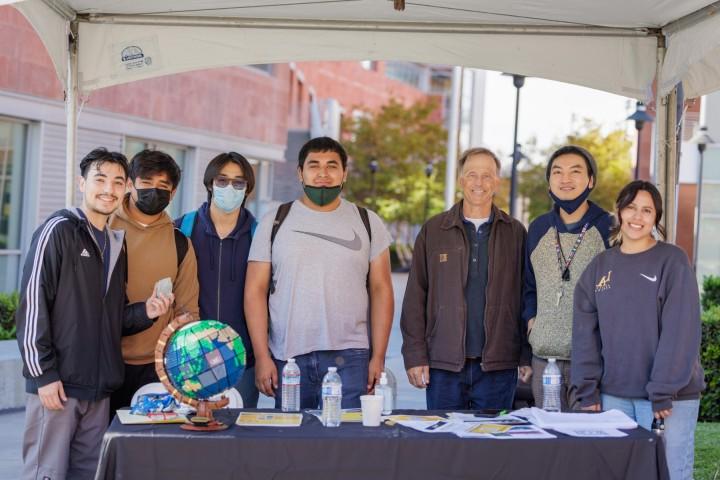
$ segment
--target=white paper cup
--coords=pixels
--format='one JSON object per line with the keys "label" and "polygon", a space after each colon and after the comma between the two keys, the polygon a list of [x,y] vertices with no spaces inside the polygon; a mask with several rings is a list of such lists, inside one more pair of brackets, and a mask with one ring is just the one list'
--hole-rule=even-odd
{"label": "white paper cup", "polygon": [[365,395],[361,396],[360,395],[362,415],[362,422],[364,426],[373,427],[379,426],[381,421],[381,414],[383,406],[383,397],[374,395]]}

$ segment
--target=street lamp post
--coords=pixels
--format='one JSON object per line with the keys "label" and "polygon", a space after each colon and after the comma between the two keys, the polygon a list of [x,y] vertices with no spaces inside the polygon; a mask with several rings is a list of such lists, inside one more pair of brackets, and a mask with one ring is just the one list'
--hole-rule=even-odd
{"label": "street lamp post", "polygon": [[702,198],[702,183],[704,156],[704,152],[708,144],[714,143],[713,139],[708,135],[706,126],[702,126],[696,134],[691,138],[690,143],[696,144],[700,156],[697,181],[696,210],[693,255],[693,266],[697,272],[700,227],[701,202]]}
{"label": "street lamp post", "polygon": [[375,160],[371,160],[369,163],[369,167],[371,175],[371,197],[372,205],[375,206],[375,176],[379,168],[378,162]]}
{"label": "street lamp post", "polygon": [[434,169],[432,163],[428,163],[424,170],[426,177],[426,189],[425,196],[424,217],[425,222],[428,218],[429,210],[430,188],[430,178],[432,174]]}
{"label": "street lamp post", "polygon": [[634,177],[636,181],[639,177],[639,171],[641,147],[641,132],[646,122],[651,122],[655,119],[646,112],[646,107],[644,103],[640,101],[637,101],[636,106],[636,111],[631,115],[627,117],[627,120],[635,121],[635,127],[637,131],[637,139],[636,162]]}
{"label": "street lamp post", "polygon": [[520,90],[524,85],[526,76],[515,74],[504,74],[507,75],[511,75],[513,79],[513,84],[516,89],[516,102],[515,117],[514,134],[513,149],[511,173],[510,195],[509,202],[509,210],[510,216],[514,216],[515,210],[515,202],[517,187],[517,166],[520,158],[517,139],[518,135],[519,110],[520,96]]}

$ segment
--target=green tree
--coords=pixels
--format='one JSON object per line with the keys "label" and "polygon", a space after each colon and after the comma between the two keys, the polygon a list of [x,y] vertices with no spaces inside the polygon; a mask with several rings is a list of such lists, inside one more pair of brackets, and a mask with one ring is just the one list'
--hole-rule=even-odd
{"label": "green tree", "polygon": [[[387,222],[424,223],[426,195],[428,191],[429,204],[428,213],[429,217],[443,210],[446,142],[447,134],[442,125],[432,117],[438,106],[434,101],[423,102],[407,107],[396,101],[392,100],[377,112],[368,114],[344,124],[343,128],[346,147],[351,160],[348,183],[344,194],[348,199],[373,209]],[[377,171],[374,175],[374,188],[370,166],[371,161],[377,162]],[[428,179],[425,172],[427,164],[433,164],[433,171]]]}
{"label": "green tree", "polygon": [[[632,143],[623,130],[614,130],[606,135],[602,133],[600,126],[590,120],[586,119],[582,125],[566,137],[565,142],[553,146],[543,153],[544,158],[548,158],[553,151],[565,144],[572,144],[580,146],[588,150],[594,157],[597,163],[598,173],[597,185],[589,199],[612,213],[617,193],[632,179],[631,153]],[[519,190],[522,195],[528,199],[528,209],[530,221],[551,208],[552,203],[547,193],[548,187],[545,175],[546,163],[534,164],[520,172],[520,183]]]}

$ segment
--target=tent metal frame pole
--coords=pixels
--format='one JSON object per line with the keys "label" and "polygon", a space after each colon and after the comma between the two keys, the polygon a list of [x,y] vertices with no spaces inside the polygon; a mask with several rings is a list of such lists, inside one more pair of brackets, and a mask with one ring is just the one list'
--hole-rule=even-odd
{"label": "tent metal frame pole", "polygon": [[676,239],[678,184],[678,163],[679,161],[677,137],[678,133],[678,88],[674,87],[667,97],[667,106],[668,112],[667,117],[666,140],[665,144],[667,149],[665,175],[665,194],[664,217],[667,241],[671,243],[675,243]]}
{"label": "tent metal frame pole", "polygon": [[65,201],[66,208],[74,205],[75,183],[74,173],[75,171],[75,162],[77,147],[78,93],[78,25],[77,21],[70,21],[70,33],[68,39],[68,52],[67,83],[65,91],[66,135],[66,168]]}
{"label": "tent metal frame pole", "polygon": [[720,1],[716,1],[698,10],[676,20],[664,26],[662,30],[665,35],[671,35],[685,29],[691,28],[709,18],[720,13]]}
{"label": "tent metal frame pole", "polygon": [[181,26],[253,28],[356,31],[461,34],[475,33],[480,34],[514,34],[565,36],[630,37],[638,37],[657,36],[661,34],[660,29],[643,27],[637,28],[606,27],[575,25],[552,25],[544,26],[501,24],[462,24],[418,22],[393,22],[383,21],[286,19],[227,17],[217,18],[197,16],[135,14],[83,14],[77,16],[80,21],[99,24],[166,26]]}
{"label": "tent metal frame pole", "polygon": [[448,210],[454,205],[455,201],[458,153],[458,138],[460,107],[462,67],[457,66],[453,67],[451,94],[449,114],[448,139],[446,160],[445,197],[445,209]]}
{"label": "tent metal frame pole", "polygon": [[676,195],[677,188],[675,179],[677,175],[677,146],[675,130],[677,122],[677,87],[673,89],[668,95],[662,95],[658,92],[661,81],[661,74],[666,51],[665,37],[659,37],[657,48],[656,77],[656,150],[654,175],[656,184],[662,196],[664,213],[662,223],[666,230],[666,240],[673,244],[675,240]]}

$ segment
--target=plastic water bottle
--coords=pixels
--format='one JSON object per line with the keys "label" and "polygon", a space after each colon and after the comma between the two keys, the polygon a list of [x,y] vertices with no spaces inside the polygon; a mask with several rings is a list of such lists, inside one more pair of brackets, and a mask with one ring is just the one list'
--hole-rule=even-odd
{"label": "plastic water bottle", "polygon": [[543,402],[542,409],[551,412],[559,412],[561,409],[561,402],[560,398],[562,379],[561,373],[555,358],[549,358],[548,363],[544,370],[542,375],[543,391]]}
{"label": "plastic water bottle", "polygon": [[294,358],[289,358],[282,371],[282,391],[281,408],[283,412],[291,412],[300,410],[300,388],[301,372]]}
{"label": "plastic water bottle", "polygon": [[382,372],[379,384],[375,386],[375,396],[383,396],[383,405],[382,414],[387,415],[391,414],[393,409],[393,393],[391,388],[388,383],[386,372]]}
{"label": "plastic water bottle", "polygon": [[388,367],[384,373],[386,374],[388,381],[388,385],[392,393],[392,397],[391,410],[396,410],[397,392],[397,381],[392,371]]}
{"label": "plastic water bottle", "polygon": [[327,372],[323,379],[322,386],[322,422],[325,427],[339,427],[341,423],[342,380],[335,367],[329,367]]}

